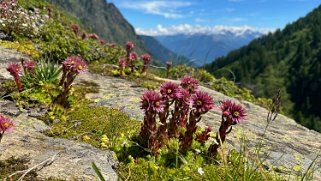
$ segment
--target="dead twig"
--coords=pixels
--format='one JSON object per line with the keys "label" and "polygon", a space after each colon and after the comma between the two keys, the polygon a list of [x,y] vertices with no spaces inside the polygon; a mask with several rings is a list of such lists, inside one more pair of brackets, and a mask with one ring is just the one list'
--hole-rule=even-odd
{"label": "dead twig", "polygon": [[22,181],[25,176],[29,173],[34,170],[35,171],[39,171],[48,166],[49,166],[55,161],[56,157],[60,152],[58,152],[58,153],[54,155],[50,158],[49,158],[42,162],[28,169],[20,171],[18,171],[10,175],[3,180],[6,181],[8,180],[6,179],[10,179],[14,176],[20,174],[22,174],[17,181]]}

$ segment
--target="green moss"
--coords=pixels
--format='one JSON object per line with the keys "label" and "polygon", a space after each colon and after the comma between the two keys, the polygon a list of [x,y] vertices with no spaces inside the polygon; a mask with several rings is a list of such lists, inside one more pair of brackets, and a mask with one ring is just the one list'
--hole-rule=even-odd
{"label": "green moss", "polygon": [[[29,168],[28,165],[30,160],[28,156],[18,158],[12,157],[5,160],[0,161],[0,180],[1,180],[7,177],[13,173],[19,171],[25,170]],[[49,177],[51,178],[45,179],[41,179],[37,178],[37,173],[33,170],[26,174],[26,176],[24,178],[25,181],[63,181],[65,180]],[[22,174],[18,174],[14,176],[13,175],[12,180],[18,180],[19,178]]]}
{"label": "green moss", "polygon": [[138,129],[139,122],[135,120],[131,120],[126,114],[118,110],[104,107],[91,107],[87,104],[91,103],[87,100],[78,101],[78,104],[71,108],[70,112],[68,114],[66,122],[56,122],[52,124],[52,129],[46,133],[51,136],[56,136],[71,139],[82,141],[86,142],[96,147],[102,147],[101,143],[105,141],[100,140],[106,135],[109,140],[113,143],[115,139],[121,135]]}
{"label": "green moss", "polygon": [[10,94],[14,92],[17,88],[15,82],[12,80],[0,80],[0,97],[2,97]]}

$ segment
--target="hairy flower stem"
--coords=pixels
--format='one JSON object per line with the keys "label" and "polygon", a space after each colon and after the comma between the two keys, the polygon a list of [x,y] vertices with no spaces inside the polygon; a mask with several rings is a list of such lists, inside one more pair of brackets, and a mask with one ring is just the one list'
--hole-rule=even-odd
{"label": "hairy flower stem", "polygon": [[148,65],[146,64],[144,64],[142,70],[142,74],[145,75],[147,74]]}
{"label": "hairy flower stem", "polygon": [[182,152],[186,152],[187,150],[191,148],[193,140],[193,135],[196,131],[197,127],[196,125],[201,119],[201,115],[200,113],[191,111],[190,114],[189,121],[186,127],[185,137],[183,139],[181,145],[181,150]]}
{"label": "hairy flower stem", "polygon": [[15,75],[14,78],[16,84],[19,92],[22,92],[23,90],[21,80],[19,75]]}
{"label": "hairy flower stem", "polygon": [[153,155],[157,155],[159,147],[159,142],[157,138],[157,134],[156,119],[156,112],[154,111],[147,111],[146,114],[145,118],[144,116],[144,121],[143,125],[141,129],[140,135],[143,139],[148,140],[148,147],[151,151]]}
{"label": "hairy flower stem", "polygon": [[124,77],[123,76],[124,67],[120,66],[119,69],[120,77]]}
{"label": "hairy flower stem", "polygon": [[216,135],[216,142],[213,144],[208,148],[208,152],[211,157],[215,157],[217,155],[218,151],[218,149],[221,145],[222,142],[223,144],[226,138],[226,135],[231,132],[232,128],[231,125],[232,127],[233,122],[231,118],[230,117],[226,117],[222,115],[222,118],[221,125],[217,134]]}
{"label": "hairy flower stem", "polygon": [[165,107],[163,112],[159,113],[159,116],[161,124],[158,129],[158,137],[160,141],[160,146],[162,146],[166,144],[168,140],[168,135],[166,131],[167,131],[167,125],[166,121],[169,115],[169,111],[170,103],[167,102],[166,106]]}
{"label": "hairy flower stem", "polygon": [[59,86],[63,86],[64,83],[67,75],[67,73],[64,69],[60,82],[59,81]]}
{"label": "hairy flower stem", "polygon": [[175,107],[173,112],[172,110],[172,117],[169,123],[169,128],[168,132],[169,138],[177,138],[179,137],[178,126],[178,122],[180,114],[180,103],[176,101],[175,103]]}
{"label": "hairy flower stem", "polygon": [[73,82],[76,77],[77,74],[73,73],[74,72],[69,72],[66,76],[65,80],[67,80],[67,81],[63,83],[63,92],[57,97],[57,101],[54,101],[58,104],[64,107],[66,106],[66,101]]}

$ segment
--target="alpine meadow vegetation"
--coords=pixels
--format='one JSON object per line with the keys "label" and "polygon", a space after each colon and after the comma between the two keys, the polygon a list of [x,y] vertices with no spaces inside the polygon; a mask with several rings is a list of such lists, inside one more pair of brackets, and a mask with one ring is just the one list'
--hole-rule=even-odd
{"label": "alpine meadow vegetation", "polygon": [[[241,146],[229,145],[230,134],[236,126],[247,121],[247,108],[242,102],[234,99],[226,100],[217,100],[212,98],[211,94],[203,90],[200,86],[207,87],[231,97],[261,105],[269,110],[262,141],[268,128],[276,118],[281,110],[281,99],[280,92],[271,99],[255,97],[250,90],[238,87],[234,82],[223,79],[218,79],[204,69],[197,69],[183,65],[178,65],[169,60],[162,64],[147,52],[138,54],[133,40],[129,40],[120,45],[103,39],[67,13],[44,0],[5,0],[0,2],[0,19],[7,25],[0,28],[0,32],[4,35],[0,42],[1,46],[17,50],[31,58],[22,58],[8,63],[6,69],[13,80],[1,82],[0,96],[7,101],[13,101],[21,113],[38,108],[45,110],[45,114],[38,118],[51,128],[40,133],[55,138],[62,138],[85,143],[102,150],[113,150],[114,159],[119,162],[115,167],[118,177],[123,180],[288,180],[266,164],[262,152],[263,143],[259,142],[254,151],[247,148],[246,137],[240,138]],[[135,86],[144,88],[140,97],[132,97],[137,100],[135,107],[143,111],[143,121],[132,118],[119,107],[96,105],[94,101],[88,99],[86,95],[99,93],[103,88],[96,82],[86,81],[81,77],[89,74],[104,76],[117,80],[134,82]],[[34,179],[37,175],[35,169],[24,175],[9,176],[14,172],[28,169],[28,159],[11,157],[0,161],[0,179]],[[15,134],[14,128],[15,120],[4,114],[0,114],[0,142],[7,133]],[[201,124],[215,111],[219,116],[211,121],[219,123],[217,127]],[[90,163],[100,180],[106,180],[95,163]],[[303,176],[292,176],[298,179],[312,179],[309,168]],[[16,21],[9,21],[13,16],[17,16]],[[60,180],[53,177],[46,180]],[[113,85],[105,85],[104,90]]]}

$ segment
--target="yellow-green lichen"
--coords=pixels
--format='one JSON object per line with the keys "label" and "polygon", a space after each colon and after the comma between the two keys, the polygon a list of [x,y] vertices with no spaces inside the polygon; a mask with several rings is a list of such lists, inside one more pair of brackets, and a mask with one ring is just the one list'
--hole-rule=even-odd
{"label": "yellow-green lichen", "polygon": [[19,42],[17,41],[13,42],[0,40],[0,46],[4,46],[3,47],[17,50],[17,51],[27,55],[36,60],[37,59],[40,57],[40,53],[39,52],[36,48],[34,44],[30,41],[23,41]]}

